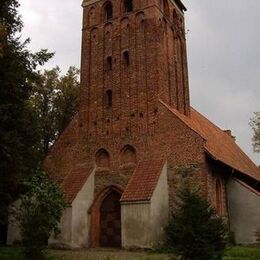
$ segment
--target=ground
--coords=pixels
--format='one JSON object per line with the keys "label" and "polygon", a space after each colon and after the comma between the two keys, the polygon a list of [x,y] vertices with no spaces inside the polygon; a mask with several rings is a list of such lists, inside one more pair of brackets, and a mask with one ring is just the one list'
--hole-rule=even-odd
{"label": "ground", "polygon": [[[97,249],[93,250],[67,251],[50,250],[50,256],[47,260],[172,260],[177,259],[174,255],[162,254],[150,252],[135,252],[120,250],[121,251],[110,249]],[[260,247],[234,247],[226,250],[223,260],[260,260]],[[0,247],[0,260],[22,260],[21,253],[21,248],[7,247]]]}

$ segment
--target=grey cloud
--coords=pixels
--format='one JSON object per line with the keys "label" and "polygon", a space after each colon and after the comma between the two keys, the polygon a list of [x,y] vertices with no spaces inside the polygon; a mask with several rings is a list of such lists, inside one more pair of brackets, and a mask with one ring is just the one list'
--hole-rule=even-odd
{"label": "grey cloud", "polygon": [[186,16],[186,26],[189,31],[187,36],[189,55],[189,65],[190,77],[191,99],[193,106],[222,128],[228,128],[232,129],[233,133],[237,138],[237,142],[246,153],[258,164],[260,164],[260,155],[254,154],[251,143],[252,131],[248,124],[250,116],[251,118],[254,111],[260,110],[260,89],[259,85],[260,81],[260,33],[259,35],[260,27],[259,18],[260,2],[256,0],[247,1],[239,0],[220,1],[206,0],[200,0],[198,1],[185,1],[188,8]]}

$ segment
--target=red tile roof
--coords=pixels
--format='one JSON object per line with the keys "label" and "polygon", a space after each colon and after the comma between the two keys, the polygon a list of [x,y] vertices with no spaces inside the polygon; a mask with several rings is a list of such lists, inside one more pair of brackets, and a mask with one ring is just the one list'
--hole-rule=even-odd
{"label": "red tile roof", "polygon": [[61,186],[63,191],[65,195],[65,201],[68,203],[72,203],[76,197],[78,193],[81,189],[87,180],[89,176],[93,170],[93,167],[89,167],[85,165],[79,165],[68,174],[65,178]]}
{"label": "red tile roof", "polygon": [[163,167],[166,160],[160,159],[157,160],[141,161],[137,166],[121,198],[122,203],[123,202],[142,201],[149,201],[151,198],[160,176]]}
{"label": "red tile roof", "polygon": [[208,153],[216,160],[220,161],[225,164],[231,167],[240,172],[245,174],[258,181],[260,181],[260,170],[240,148],[231,136],[215,125],[202,115],[198,112],[195,109],[191,108],[191,113],[190,117],[184,115],[180,113],[166,104],[162,101],[160,102],[179,118],[189,127],[203,138],[206,140],[205,148]]}

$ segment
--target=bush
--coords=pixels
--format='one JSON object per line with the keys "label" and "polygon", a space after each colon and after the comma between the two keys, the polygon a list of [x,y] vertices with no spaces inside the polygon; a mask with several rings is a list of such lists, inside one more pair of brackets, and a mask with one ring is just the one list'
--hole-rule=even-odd
{"label": "bush", "polygon": [[198,191],[195,191],[186,186],[178,192],[177,197],[176,209],[171,218],[167,227],[166,228],[167,246],[171,248],[175,248],[175,250],[183,259],[196,260],[200,260],[221,259],[226,245],[227,229],[222,219],[216,215],[215,210],[210,205],[207,200],[201,197]]}
{"label": "bush", "polygon": [[21,233],[22,241],[24,248],[25,259],[36,259],[38,260],[46,258],[44,252],[47,247],[48,239],[53,231],[56,236],[58,233],[58,225],[65,206],[63,195],[58,185],[52,181],[47,174],[41,171],[37,171],[34,175],[24,181],[24,186],[26,191],[24,195],[21,196],[21,203],[16,215],[16,219],[18,220]]}

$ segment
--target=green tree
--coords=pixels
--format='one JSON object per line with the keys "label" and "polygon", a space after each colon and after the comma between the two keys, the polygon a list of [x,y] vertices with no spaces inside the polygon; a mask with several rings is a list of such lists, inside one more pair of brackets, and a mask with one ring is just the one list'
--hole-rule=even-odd
{"label": "green tree", "polygon": [[16,218],[19,223],[24,251],[25,259],[39,260],[45,258],[45,250],[47,247],[47,241],[51,234],[57,235],[59,232],[58,226],[62,213],[65,208],[65,204],[63,194],[58,185],[51,180],[47,174],[41,171],[37,171],[28,178],[28,176],[23,183],[26,193],[21,196],[21,203],[16,213]]}
{"label": "green tree", "polygon": [[177,195],[177,200],[176,209],[172,216],[166,229],[167,242],[167,246],[174,249],[184,260],[202,260],[221,259],[226,243],[226,228],[222,219],[217,215],[215,211],[210,205],[207,200],[201,197],[198,191],[195,191],[186,186],[181,188]]}
{"label": "green tree", "polygon": [[37,166],[39,155],[37,146],[38,140],[38,130],[35,124],[35,115],[28,105],[28,99],[31,94],[32,82],[37,78],[36,67],[45,63],[53,54],[47,52],[47,50],[43,50],[37,53],[31,53],[27,48],[28,40],[21,42],[20,37],[21,30],[23,25],[20,17],[17,11],[19,4],[17,0],[2,0],[0,6],[0,199],[0,236],[2,236],[2,227],[6,225],[7,221],[7,209],[8,205],[17,195],[18,190],[17,187],[18,179],[22,176],[29,173]]}
{"label": "green tree", "polygon": [[62,133],[74,115],[78,112],[79,106],[80,83],[79,82],[79,70],[75,67],[71,66],[67,71],[66,75],[60,77],[60,78],[57,90],[57,94],[56,98],[54,102],[54,106],[56,109],[56,115],[55,115],[58,134]]}
{"label": "green tree", "polygon": [[55,67],[55,68],[38,73],[38,80],[34,82],[32,94],[30,97],[30,105],[37,116],[37,121],[40,134],[40,139],[39,148],[42,154],[42,157],[45,157],[49,150],[49,149],[59,135],[66,127],[78,110],[79,100],[79,70],[74,67],[70,67],[66,74],[62,77],[59,67]]}
{"label": "green tree", "polygon": [[39,130],[39,139],[38,148],[41,153],[42,157],[48,152],[50,144],[55,140],[56,134],[55,110],[54,105],[54,101],[56,97],[57,93],[57,88],[59,80],[59,75],[60,71],[58,67],[51,70],[46,70],[42,73],[38,71],[38,79],[34,82],[32,91],[31,95],[29,99],[29,104],[35,113],[37,125]]}
{"label": "green tree", "polygon": [[254,115],[254,117],[250,119],[250,126],[252,127],[254,134],[252,139],[253,143],[254,151],[258,153],[260,153],[260,112],[255,112]]}

